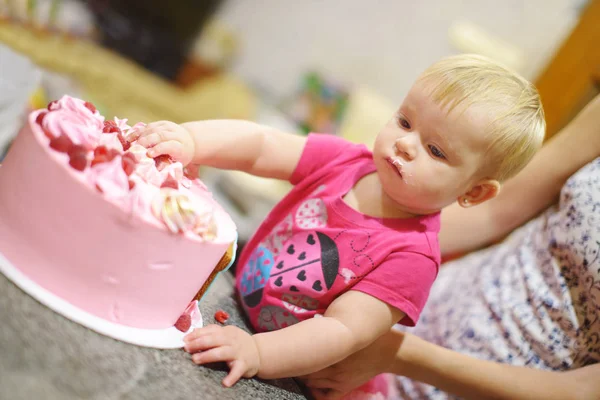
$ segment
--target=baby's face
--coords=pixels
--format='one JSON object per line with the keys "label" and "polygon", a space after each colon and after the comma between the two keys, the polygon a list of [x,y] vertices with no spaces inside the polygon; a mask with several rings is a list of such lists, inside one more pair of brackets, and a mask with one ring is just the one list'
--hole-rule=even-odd
{"label": "baby's face", "polygon": [[484,132],[491,118],[484,109],[471,106],[465,112],[460,106],[449,113],[434,102],[428,95],[421,83],[417,82],[410,91],[398,111],[379,133],[375,142],[373,154],[378,173],[385,192],[402,210],[417,214],[425,214],[439,210],[455,201],[458,197],[466,192],[482,177],[485,153],[489,142]]}

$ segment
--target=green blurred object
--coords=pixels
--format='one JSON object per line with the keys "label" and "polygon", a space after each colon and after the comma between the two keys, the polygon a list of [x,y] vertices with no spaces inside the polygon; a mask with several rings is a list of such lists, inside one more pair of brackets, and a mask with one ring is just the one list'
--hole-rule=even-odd
{"label": "green blurred object", "polygon": [[349,91],[341,85],[329,80],[317,72],[312,71],[307,73],[303,76],[300,88],[297,92],[284,108],[295,123],[300,127],[301,131],[307,134],[311,132],[315,132],[337,134],[348,103]]}

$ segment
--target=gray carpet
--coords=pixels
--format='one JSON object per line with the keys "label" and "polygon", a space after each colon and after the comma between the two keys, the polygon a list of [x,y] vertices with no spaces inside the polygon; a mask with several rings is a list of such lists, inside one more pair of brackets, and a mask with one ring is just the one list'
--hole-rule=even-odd
{"label": "gray carpet", "polygon": [[[0,398],[10,400],[27,399],[170,399],[305,399],[294,380],[261,381],[253,379],[244,379],[228,390],[223,388],[220,383],[226,374],[226,366],[200,367],[193,364],[189,355],[182,350],[159,350],[134,346],[100,335],[65,318],[42,305],[19,289],[0,273]],[[245,328],[245,324],[233,298],[231,280],[227,273],[216,280],[200,307],[206,324],[214,322],[213,317],[215,310],[222,309],[232,315],[229,322]]]}

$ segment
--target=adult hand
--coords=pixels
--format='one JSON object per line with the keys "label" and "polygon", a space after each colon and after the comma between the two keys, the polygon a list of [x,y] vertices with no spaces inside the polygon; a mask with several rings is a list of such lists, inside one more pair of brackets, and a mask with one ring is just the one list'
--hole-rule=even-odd
{"label": "adult hand", "polygon": [[391,372],[399,348],[404,340],[404,334],[393,329],[370,345],[335,364],[320,371],[300,377],[303,382],[309,387],[317,400],[330,400],[342,398],[346,394],[364,384],[380,373]]}

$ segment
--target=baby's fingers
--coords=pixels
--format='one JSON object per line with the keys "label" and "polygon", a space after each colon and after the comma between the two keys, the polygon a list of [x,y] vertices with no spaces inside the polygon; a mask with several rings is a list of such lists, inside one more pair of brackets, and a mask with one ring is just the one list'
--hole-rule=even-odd
{"label": "baby's fingers", "polygon": [[153,147],[161,143],[172,140],[177,140],[177,136],[167,131],[148,131],[150,132],[145,132],[141,134],[141,135],[137,140],[137,144],[141,145],[147,148]]}
{"label": "baby's fingers", "polygon": [[163,125],[162,121],[151,123],[139,128],[133,129],[130,132],[125,138],[130,142],[136,141],[143,137],[153,134],[158,133],[164,129],[164,125]]}
{"label": "baby's fingers", "polygon": [[139,128],[141,129],[133,129],[129,132],[125,138],[129,143],[133,142],[137,140],[141,137],[144,128]]}
{"label": "baby's fingers", "polygon": [[229,374],[223,379],[222,384],[226,387],[231,387],[246,373],[247,369],[245,366],[245,363],[238,360],[235,360],[229,364],[230,368]]}
{"label": "baby's fingers", "polygon": [[220,362],[224,362],[229,361],[234,359],[234,352],[231,346],[220,346],[198,353],[194,354],[192,357],[192,361],[196,364],[200,365],[210,363]]}
{"label": "baby's fingers", "polygon": [[192,341],[200,337],[221,332],[223,328],[214,324],[209,325],[201,328],[197,328],[185,336],[183,340],[187,343]]}
{"label": "baby's fingers", "polygon": [[182,144],[179,142],[171,140],[159,143],[154,146],[149,148],[147,155],[152,158],[165,154],[169,155],[176,160],[181,161],[184,155],[183,150]]}
{"label": "baby's fingers", "polygon": [[230,341],[226,336],[222,335],[218,335],[208,334],[200,337],[191,341],[187,341],[184,346],[185,350],[190,353],[193,353],[210,349],[218,347],[230,345]]}

